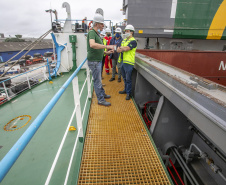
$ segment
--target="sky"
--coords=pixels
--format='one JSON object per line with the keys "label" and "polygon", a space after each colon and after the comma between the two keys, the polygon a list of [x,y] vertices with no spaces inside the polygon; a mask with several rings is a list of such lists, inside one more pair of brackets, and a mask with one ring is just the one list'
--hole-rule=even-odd
{"label": "sky", "polygon": [[[104,11],[104,20],[112,20],[114,24],[123,21],[124,17],[121,12],[123,0],[75,0],[66,0],[68,1],[55,0],[0,0],[0,15],[1,19],[0,24],[0,33],[4,33],[5,37],[11,36],[15,37],[16,34],[20,34],[24,37],[39,37],[51,28],[50,14],[45,12],[45,10],[50,9],[56,9],[58,13],[58,19],[66,19],[67,16],[66,9],[62,7],[63,2],[69,2],[71,9],[71,15],[72,19],[77,19],[82,20],[85,16],[89,20],[93,19],[94,14],[97,8],[102,8]],[[55,17],[53,14],[53,20]]]}

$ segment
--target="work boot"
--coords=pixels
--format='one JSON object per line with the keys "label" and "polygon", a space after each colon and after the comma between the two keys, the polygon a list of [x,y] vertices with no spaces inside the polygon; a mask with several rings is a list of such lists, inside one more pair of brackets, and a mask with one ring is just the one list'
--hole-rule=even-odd
{"label": "work boot", "polygon": [[112,78],[109,80],[110,82],[115,80],[115,78]]}
{"label": "work boot", "polygon": [[126,94],[126,91],[124,89],[123,91],[119,91],[119,94]]}
{"label": "work boot", "polygon": [[118,78],[118,82],[121,82],[121,78]]}
{"label": "work boot", "polygon": [[110,95],[106,95],[105,93],[104,98],[107,99],[111,98],[111,96]]}
{"label": "work boot", "polygon": [[105,101],[102,101],[98,102],[98,105],[109,106],[111,106],[111,103],[104,100]]}
{"label": "work boot", "polygon": [[130,100],[130,95],[127,94],[126,99],[126,100]]}

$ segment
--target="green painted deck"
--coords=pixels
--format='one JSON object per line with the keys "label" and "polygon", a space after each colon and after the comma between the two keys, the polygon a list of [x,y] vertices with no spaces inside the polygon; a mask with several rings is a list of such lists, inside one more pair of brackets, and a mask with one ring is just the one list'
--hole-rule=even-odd
{"label": "green painted deck", "polygon": [[[71,83],[41,126],[9,172],[0,184],[3,185],[11,185],[15,184],[20,185],[37,185],[44,184],[49,172],[60,144],[74,109],[74,103],[72,85]],[[52,84],[45,82],[15,98],[10,102],[0,107],[0,146],[4,146],[0,150],[0,161],[26,130],[32,122],[42,110],[60,88],[72,73],[68,73],[54,79]],[[54,185],[63,184],[74,144],[77,134],[77,130],[69,132],[64,145],[52,177],[50,183]],[[77,180],[76,173],[78,175],[83,145],[83,141],[79,141],[76,150],[74,159],[72,165],[72,169],[68,180],[68,184],[76,184]],[[11,120],[16,117],[22,115],[30,115],[32,118],[28,124],[22,128],[15,131],[5,131],[4,126]],[[80,91],[86,77],[85,70],[81,70],[78,75]],[[87,90],[85,87],[81,100],[81,110],[83,110],[87,94]],[[90,105],[90,101],[88,101],[87,108],[84,118],[84,129],[85,131],[88,117],[88,113]],[[73,126],[77,127],[76,120],[74,117],[72,124]],[[19,122],[24,123],[20,119],[17,123],[19,128]]]}

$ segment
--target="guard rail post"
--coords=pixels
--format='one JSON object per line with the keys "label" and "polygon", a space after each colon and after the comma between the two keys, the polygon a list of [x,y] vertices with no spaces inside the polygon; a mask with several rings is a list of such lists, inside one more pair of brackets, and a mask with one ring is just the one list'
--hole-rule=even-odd
{"label": "guard rail post", "polygon": [[5,92],[7,99],[8,100],[10,100],[7,89],[6,90],[5,82],[2,82]]}
{"label": "guard rail post", "polygon": [[78,133],[79,137],[83,137],[83,133],[82,120],[81,109],[80,102],[79,87],[78,81],[78,77],[76,76],[72,81],[73,90],[74,98],[75,107],[77,107],[76,110],[76,116],[78,130],[81,132]]}
{"label": "guard rail post", "polygon": [[86,65],[86,68],[87,80],[88,93],[88,97],[90,100],[91,96],[91,88],[90,75],[90,71],[88,65]]}
{"label": "guard rail post", "polygon": [[48,58],[47,59],[47,64],[49,76],[49,80],[51,81],[52,80],[50,72],[50,64]]}
{"label": "guard rail post", "polygon": [[30,84],[28,75],[26,74],[28,84],[29,88],[30,89],[31,89],[31,85]]}

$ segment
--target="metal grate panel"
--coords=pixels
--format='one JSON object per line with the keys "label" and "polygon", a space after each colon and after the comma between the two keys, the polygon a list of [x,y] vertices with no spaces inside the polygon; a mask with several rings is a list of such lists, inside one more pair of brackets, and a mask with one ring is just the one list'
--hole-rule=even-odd
{"label": "metal grate panel", "polygon": [[148,135],[140,117],[132,100],[128,101],[125,100],[126,95],[117,94],[119,90],[123,90],[124,84],[123,82],[119,83],[117,81],[109,82],[106,76],[103,82],[106,84],[105,89],[106,93],[113,97],[107,101],[111,102],[112,106],[108,107],[99,106],[97,100],[95,93],[93,93],[93,97],[91,107],[87,129],[80,171],[78,183],[79,185],[86,184],[96,184],[100,185],[105,184],[142,184],[165,185],[170,184],[170,181],[160,161],[153,145]]}

